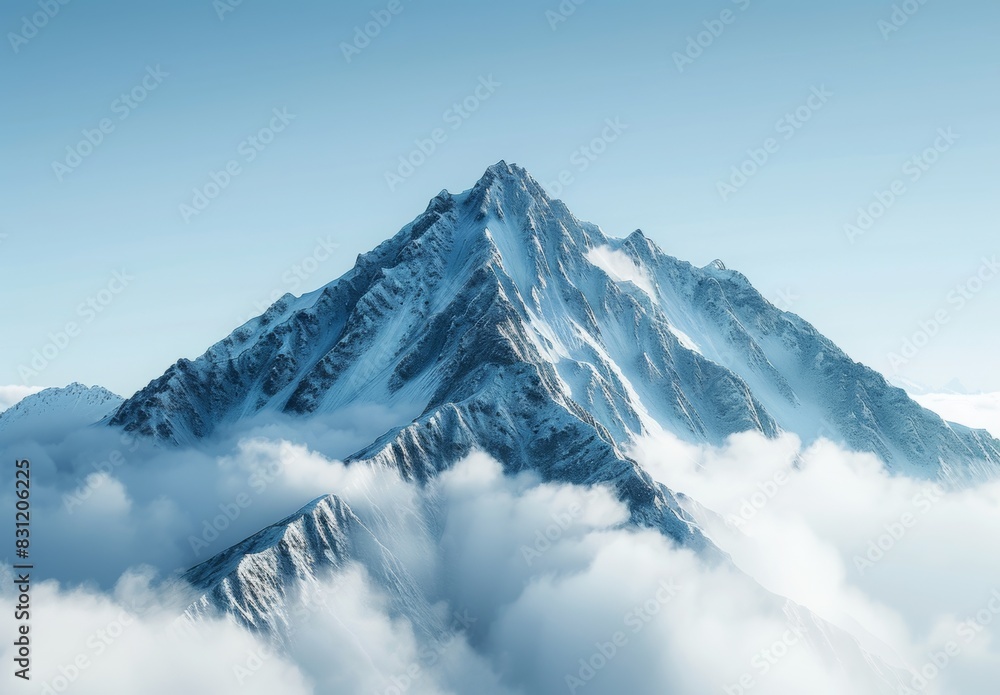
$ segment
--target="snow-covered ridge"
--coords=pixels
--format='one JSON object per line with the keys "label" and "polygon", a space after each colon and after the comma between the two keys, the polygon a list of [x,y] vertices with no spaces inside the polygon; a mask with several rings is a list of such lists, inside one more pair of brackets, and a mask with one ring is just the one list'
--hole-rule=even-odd
{"label": "snow-covered ridge", "polygon": [[110,414],[124,402],[121,397],[99,386],[88,387],[79,383],[72,383],[66,387],[46,389],[30,395],[0,414],[0,439],[27,438],[38,436],[48,437],[98,422]]}
{"label": "snow-covered ridge", "polygon": [[362,563],[372,578],[415,619],[427,625],[435,623],[432,610],[424,603],[414,581],[403,566],[342,499],[334,495],[327,495],[314,500],[296,512],[189,570],[181,578],[201,594],[186,611],[186,617],[194,620],[220,610],[225,611],[247,628],[280,640],[285,637],[291,625],[295,607],[329,591],[331,581],[351,563]]}
{"label": "snow-covered ridge", "polygon": [[[791,430],[807,441],[824,435],[855,449],[875,452],[892,468],[927,477],[989,471],[1000,462],[1000,444],[984,433],[946,424],[872,370],[854,362],[806,322],[769,304],[742,275],[716,263],[701,269],[666,255],[640,232],[618,240],[575,218],[560,201],[552,200],[523,169],[503,163],[491,167],[475,187],[457,196],[442,191],[415,221],[358,261],[353,271],[301,299],[287,296],[194,361],[182,360],[120,407],[109,422],[130,431],[176,443],[192,442],[249,415],[269,410],[304,416],[359,403],[410,404],[414,416],[355,457],[384,459],[414,475],[429,475],[472,448],[483,448],[516,468],[528,466],[573,480],[619,480],[629,466],[620,452],[636,435],[664,429],[691,441],[720,443],[730,434],[753,429],[769,435]],[[579,454],[568,458],[567,445]]]}
{"label": "snow-covered ridge", "polygon": [[[625,452],[637,436],[667,430],[689,441],[720,443],[732,434],[753,429],[771,437],[790,430],[806,440],[824,436],[879,455],[892,470],[929,478],[949,474],[957,480],[993,475],[1000,460],[1000,444],[984,433],[949,424],[919,406],[875,372],[853,361],[805,321],[770,305],[743,276],[716,263],[701,269],[666,255],[640,232],[618,240],[579,220],[519,168],[502,163],[490,168],[475,187],[457,196],[442,191],[415,221],[359,260],[352,271],[321,289],[299,298],[287,296],[193,361],[182,360],[118,409],[109,424],[175,444],[193,443],[251,415],[273,411],[305,418],[353,404],[412,404],[409,417],[348,459],[351,464],[392,467],[411,480],[428,480],[476,449],[489,453],[511,472],[531,469],[543,480],[608,485],[628,507],[631,525],[655,528],[705,559],[719,557],[670,489],[656,482]],[[422,606],[408,578],[372,532],[337,497],[324,497],[188,572],[186,578],[203,593],[191,614],[222,609],[255,629],[279,635],[297,593],[357,559],[405,606]],[[895,676],[844,634],[802,612],[801,620],[832,659],[865,661],[888,682]]]}

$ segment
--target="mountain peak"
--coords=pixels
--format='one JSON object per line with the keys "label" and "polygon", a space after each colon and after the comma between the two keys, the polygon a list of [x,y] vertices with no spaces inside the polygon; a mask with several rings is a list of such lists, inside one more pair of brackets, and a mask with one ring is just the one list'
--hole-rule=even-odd
{"label": "mountain peak", "polygon": [[514,203],[518,207],[528,207],[524,204],[532,202],[546,206],[553,203],[544,189],[524,168],[514,164],[510,164],[502,160],[486,169],[482,177],[469,192],[471,199],[480,203],[481,211],[485,214],[491,209],[502,217],[504,208]]}
{"label": "mountain peak", "polygon": [[282,300],[260,320],[242,327],[194,361],[181,361],[119,408],[109,424],[178,443],[209,436],[218,427],[267,410],[303,417],[368,403],[396,406],[410,414],[351,460],[379,458],[411,475],[432,475],[471,450],[485,450],[515,469],[532,468],[571,482],[609,480],[625,486],[633,508],[652,518],[665,503],[622,452],[637,434],[664,429],[694,441],[720,443],[733,434],[753,429],[772,436],[785,429],[810,442],[821,433],[923,475],[937,475],[942,463],[1000,464],[1000,442],[947,426],[850,358],[798,317],[775,309],[743,276],[719,263],[701,269],[667,256],[638,230],[624,240],[608,238],[597,226],[578,220],[561,202],[551,200],[525,169],[502,161],[488,168],[476,186],[458,195],[440,194],[423,214],[360,260],[352,271],[318,291],[294,300]]}
{"label": "mountain peak", "polygon": [[99,386],[89,387],[83,384],[75,382],[65,387],[53,387],[31,394],[0,414],[0,441],[41,436],[56,436],[71,431],[73,427],[80,427],[96,423],[110,413],[124,401],[121,397]]}
{"label": "mountain peak", "polygon": [[50,387],[29,395],[13,406],[10,410],[20,409],[43,408],[47,405],[56,403],[65,404],[71,407],[85,407],[91,405],[101,406],[105,403],[123,402],[121,397],[100,386],[90,386],[77,382],[73,382],[64,387]]}
{"label": "mountain peak", "polygon": [[515,164],[514,165],[508,164],[505,160],[501,160],[495,164],[488,167],[485,172],[483,178],[517,177],[530,178],[530,176],[526,170]]}

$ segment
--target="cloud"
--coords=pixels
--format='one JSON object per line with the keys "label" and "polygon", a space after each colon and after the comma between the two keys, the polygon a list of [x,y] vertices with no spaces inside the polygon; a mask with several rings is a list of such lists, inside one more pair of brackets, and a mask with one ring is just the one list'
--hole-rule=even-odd
{"label": "cloud", "polygon": [[789,649],[765,668],[754,660],[802,625],[788,618],[786,601],[769,593],[728,563],[711,563],[686,548],[678,548],[657,532],[626,527],[627,511],[610,490],[541,482],[531,474],[503,477],[499,463],[479,454],[444,473],[431,486],[442,536],[438,545],[439,587],[447,587],[441,599],[463,606],[482,619],[470,630],[471,645],[490,657],[495,669],[527,693],[718,693],[750,676],[761,693],[874,693],[870,673],[842,668],[821,648],[813,648],[793,632]]}
{"label": "cloud", "polygon": [[0,412],[16,405],[19,401],[28,396],[41,391],[44,387],[18,385],[0,385]]}
{"label": "cloud", "polygon": [[[793,632],[784,603],[731,566],[707,564],[690,550],[675,547],[659,533],[627,528],[628,512],[609,489],[545,483],[529,472],[506,478],[499,463],[477,453],[424,485],[402,480],[393,469],[344,465],[297,444],[255,438],[221,458],[194,460],[215,496],[255,474],[273,476],[265,491],[285,500],[320,489],[344,496],[366,526],[376,532],[405,575],[413,578],[417,591],[400,598],[378,580],[378,557],[362,557],[328,581],[318,607],[302,612],[289,603],[289,641],[281,651],[222,620],[208,620],[193,633],[174,640],[181,606],[173,584],[152,582],[153,570],[130,570],[107,592],[52,583],[39,584],[34,599],[42,611],[32,628],[38,636],[38,679],[45,683],[65,674],[80,653],[94,660],[76,674],[73,692],[252,692],[300,692],[525,693],[546,692],[621,693],[702,692],[721,689],[751,675],[760,680],[759,692],[791,695],[807,685],[814,693],[871,692],[862,674],[840,672]],[[179,544],[183,486],[168,487],[155,457],[130,463],[131,486],[124,475],[104,481],[99,493],[116,502],[110,510],[79,508],[74,541],[90,548],[109,534],[130,553],[149,532]],[[161,488],[160,511],[143,524],[152,500],[141,504],[135,491],[144,473],[146,486]],[[780,642],[787,651],[764,671],[761,652]],[[127,624],[127,635],[102,649],[100,631],[125,634],[116,622]],[[5,584],[3,602],[14,600]],[[119,529],[126,519],[137,528]]]}
{"label": "cloud", "polygon": [[735,436],[722,448],[691,446],[666,436],[638,441],[634,454],[655,478],[688,497],[687,510],[738,566],[772,592],[788,597],[851,633],[871,651],[918,673],[948,648],[958,654],[939,658],[947,665],[918,692],[932,692],[931,686],[972,693],[1000,676],[1000,652],[992,638],[992,624],[1000,621],[1000,559],[982,545],[1000,536],[1000,482],[988,481],[967,489],[947,489],[934,483],[890,476],[875,456],[847,452],[824,440],[804,449],[791,435],[770,441],[754,432]]}
{"label": "cloud", "polygon": [[622,251],[613,249],[607,245],[591,249],[586,256],[587,260],[604,271],[613,280],[617,282],[631,282],[648,295],[653,301],[657,302],[657,295],[650,277],[645,268],[635,262],[632,258]]}
{"label": "cloud", "polygon": [[944,419],[978,429],[986,429],[995,437],[1000,438],[1000,393],[974,394],[961,394],[943,393],[912,396],[920,405],[937,413]]}
{"label": "cloud", "polygon": [[[152,449],[110,431],[87,431],[55,445],[20,444],[32,459],[39,575],[61,580],[36,585],[39,675],[50,681],[81,652],[91,654],[88,638],[126,609],[137,615],[129,635],[78,678],[77,692],[160,692],[146,687],[149,678],[187,692],[272,692],[280,680],[282,692],[537,693],[850,693],[900,692],[899,687],[954,645],[959,650],[918,692],[975,692],[1000,676],[1000,659],[992,634],[1000,560],[984,543],[1000,534],[1000,483],[946,492],[927,482],[889,476],[878,460],[821,441],[805,449],[793,436],[770,440],[755,434],[737,435],[724,448],[693,446],[666,435],[639,440],[633,454],[652,475],[680,493],[689,512],[732,561],[696,554],[653,531],[629,527],[628,512],[610,490],[544,482],[532,471],[506,477],[499,462],[477,453],[427,482],[405,481],[393,468],[344,464],[334,456],[383,423],[361,415],[338,433],[307,428],[298,439],[286,420],[261,421],[241,437],[235,431],[201,451]],[[318,607],[292,611],[289,641],[280,651],[224,620],[209,620],[198,638],[165,643],[183,606],[169,578],[326,493],[339,494],[380,541],[379,557],[360,557],[324,583],[328,590]],[[400,593],[385,579],[383,558],[391,557],[413,591]],[[887,665],[876,674],[847,634]],[[158,664],[191,662],[190,681]],[[0,592],[1,611],[13,600],[7,583]],[[196,555],[190,539],[203,539],[208,545]]]}
{"label": "cloud", "polygon": [[[146,695],[171,695],[181,692],[197,694],[244,692],[250,695],[279,692],[291,695],[305,695],[314,692],[298,667],[280,656],[264,661],[247,688],[238,683],[234,667],[265,648],[257,639],[231,622],[220,620],[205,621],[196,633],[177,631],[177,608],[163,601],[163,586],[154,586],[150,572],[143,570],[125,574],[112,592],[104,594],[87,588],[67,588],[52,580],[32,586],[30,633],[33,691],[41,695],[68,692],[78,695],[117,693],[142,693]],[[15,693],[26,684],[14,678],[11,668],[5,668],[0,679]],[[12,665],[14,656],[13,640],[3,639],[0,655],[5,664]],[[0,595],[0,607],[5,615],[13,615],[14,599],[6,588]],[[2,577],[5,588],[14,584],[9,573]]]}
{"label": "cloud", "polygon": [[[253,442],[254,457],[293,459],[309,477],[322,476],[325,488],[348,501],[367,528],[376,529],[406,575],[416,578],[417,596],[387,597],[371,583],[382,556],[356,559],[370,571],[346,573],[357,594],[314,634],[341,634],[350,647],[311,644],[309,655],[293,653],[294,661],[313,679],[335,690],[389,692],[401,682],[417,687],[408,673],[414,665],[427,692],[550,692],[621,693],[702,692],[725,688],[752,677],[762,693],[859,693],[877,692],[863,666],[845,670],[832,653],[805,643],[810,627],[788,617],[788,605],[728,564],[710,565],[690,550],[675,547],[658,532],[626,528],[628,512],[609,490],[543,482],[532,472],[505,478],[499,463],[482,454],[473,455],[423,486],[405,482],[392,469],[344,466],[286,442]],[[462,654],[459,671],[439,672],[435,644],[446,643]],[[459,633],[440,633],[447,616],[467,617]],[[355,604],[376,612],[354,615]],[[389,633],[403,638],[385,648]],[[292,628],[297,635],[315,633]]]}
{"label": "cloud", "polygon": [[[297,430],[286,416],[256,417],[243,428],[225,432],[199,449],[168,449],[156,447],[109,428],[85,428],[49,443],[29,439],[0,442],[0,458],[29,458],[32,468],[34,528],[40,539],[36,551],[42,576],[68,582],[94,581],[107,590],[130,567],[145,563],[165,575],[192,567],[290,513],[337,485],[346,472],[335,458],[359,448],[385,431],[399,415],[390,409],[364,407],[318,417]],[[13,487],[0,487],[0,508],[14,508]],[[299,444],[291,445],[286,438],[293,435]]]}
{"label": "cloud", "polygon": [[327,590],[323,607],[291,626],[293,635],[287,655],[309,678],[318,693],[369,693],[391,695],[404,692],[420,695],[479,693],[486,695],[513,695],[514,691],[502,685],[487,661],[469,646],[463,626],[455,620],[445,623],[445,629],[428,634],[406,616],[393,611],[390,600],[371,580],[361,565],[351,565]]}

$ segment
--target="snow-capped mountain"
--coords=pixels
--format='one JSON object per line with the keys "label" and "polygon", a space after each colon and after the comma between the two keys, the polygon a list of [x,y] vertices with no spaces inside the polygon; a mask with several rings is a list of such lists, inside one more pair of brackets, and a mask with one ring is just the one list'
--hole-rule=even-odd
{"label": "snow-capped mountain", "polygon": [[203,594],[188,610],[188,616],[194,617],[223,608],[248,628],[280,638],[289,630],[292,606],[311,594],[326,591],[321,582],[351,561],[364,561],[372,577],[422,624],[431,625],[435,622],[431,610],[425,606],[406,570],[380,542],[376,534],[365,525],[340,498],[330,495],[314,500],[297,512],[186,572],[182,578]]}
{"label": "snow-capped mountain", "polygon": [[[186,572],[182,578],[200,594],[182,616],[185,626],[193,627],[199,620],[222,611],[253,632],[286,646],[295,639],[303,621],[326,605],[350,563],[364,567],[366,574],[387,596],[393,615],[404,616],[415,629],[433,639],[446,638],[447,621],[403,563],[379,539],[396,535],[407,537],[400,525],[412,523],[418,516],[406,513],[393,520],[382,516],[381,522],[368,527],[341,498],[331,495],[315,499],[304,508]],[[864,648],[855,637],[792,601],[768,594],[761,598],[775,615],[783,615],[790,634],[796,635],[831,673],[846,672],[865,675],[865,693],[891,695],[905,690],[907,670]]]}
{"label": "snow-capped mountain", "polygon": [[[990,472],[1000,463],[1000,444],[985,433],[942,421],[872,370],[855,362],[803,320],[768,303],[741,274],[716,263],[700,269],[663,253],[638,230],[625,239],[609,238],[596,226],[577,220],[560,201],[552,200],[523,169],[502,163],[491,167],[473,189],[456,196],[442,191],[416,220],[373,251],[359,257],[355,269],[323,288],[299,298],[288,295],[193,361],[182,360],[119,408],[109,422],[129,431],[186,444],[261,411],[278,411],[303,417],[357,403],[405,404],[413,417],[352,458],[383,461],[418,477],[432,474],[475,448],[485,449],[515,470],[531,467],[550,478],[579,482],[615,481],[633,501],[653,502],[652,486],[621,452],[634,435],[664,429],[689,440],[718,443],[733,433],[756,429],[768,435],[790,430],[808,441],[824,435],[855,449],[877,453],[893,469],[926,478],[942,474],[960,478]],[[661,498],[648,522],[670,504]]]}
{"label": "snow-capped mountain", "polygon": [[[362,404],[379,404],[408,415],[382,436],[349,458],[349,462],[392,467],[411,480],[426,481],[476,449],[501,461],[509,473],[530,469],[548,481],[611,485],[630,510],[632,524],[655,528],[710,561],[727,562],[683,511],[674,493],[652,479],[626,452],[635,436],[667,430],[689,441],[718,444],[731,434],[753,429],[771,437],[788,430],[808,441],[823,436],[880,456],[891,469],[919,477],[950,476],[958,480],[993,474],[1000,461],[1000,444],[984,432],[946,423],[873,371],[853,361],[805,321],[768,303],[742,275],[717,263],[700,269],[664,254],[639,231],[619,240],[576,218],[520,168],[501,163],[490,168],[474,188],[456,196],[443,191],[414,222],[358,261],[353,270],[320,290],[298,298],[289,295],[193,361],[182,360],[107,417],[107,424],[173,444],[190,445],[254,416],[274,412],[304,418]],[[408,616],[431,633],[440,628],[427,601],[383,543],[394,529],[368,526],[339,498],[327,495],[187,572],[185,578],[200,594],[189,615],[225,610],[247,626],[279,638],[303,592],[358,561]],[[774,597],[818,652],[833,663],[866,665],[879,685],[871,692],[898,692],[900,673],[860,647],[852,637],[797,606]]]}
{"label": "snow-capped mountain", "polygon": [[0,441],[7,441],[40,437],[50,439],[100,421],[106,417],[124,402],[121,397],[99,386],[88,387],[79,383],[73,383],[63,388],[50,388],[28,396],[4,412],[0,413]]}

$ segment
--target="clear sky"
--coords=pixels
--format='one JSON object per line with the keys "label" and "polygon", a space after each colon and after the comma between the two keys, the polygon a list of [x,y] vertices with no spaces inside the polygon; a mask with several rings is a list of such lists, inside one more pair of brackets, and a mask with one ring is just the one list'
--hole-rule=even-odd
{"label": "clear sky", "polygon": [[[717,257],[746,274],[771,301],[804,316],[861,362],[937,388],[957,377],[971,390],[1000,390],[995,348],[1000,340],[1000,276],[985,262],[1000,253],[995,202],[1000,153],[999,5],[989,0],[908,0],[896,14],[890,1],[717,0],[692,2],[549,0],[481,3],[438,0],[86,2],[8,0],[0,11],[3,156],[0,217],[0,384],[22,384],[19,368],[48,343],[55,358],[27,380],[30,385],[101,384],[128,396],[181,356],[192,358],[265,306],[272,293],[309,291],[341,275],[364,252],[414,218],[440,189],[464,190],[500,158],[521,164],[552,189],[566,171],[560,195],[577,215],[620,237],[639,227],[670,254],[704,265]],[[881,192],[888,211],[851,240],[845,230]],[[435,150],[416,168],[386,180],[422,139],[431,139]],[[199,211],[195,189],[214,197]],[[734,165],[752,173],[745,181],[732,177]],[[70,321],[79,328],[67,341],[60,335]],[[922,347],[903,354],[906,338]]]}

